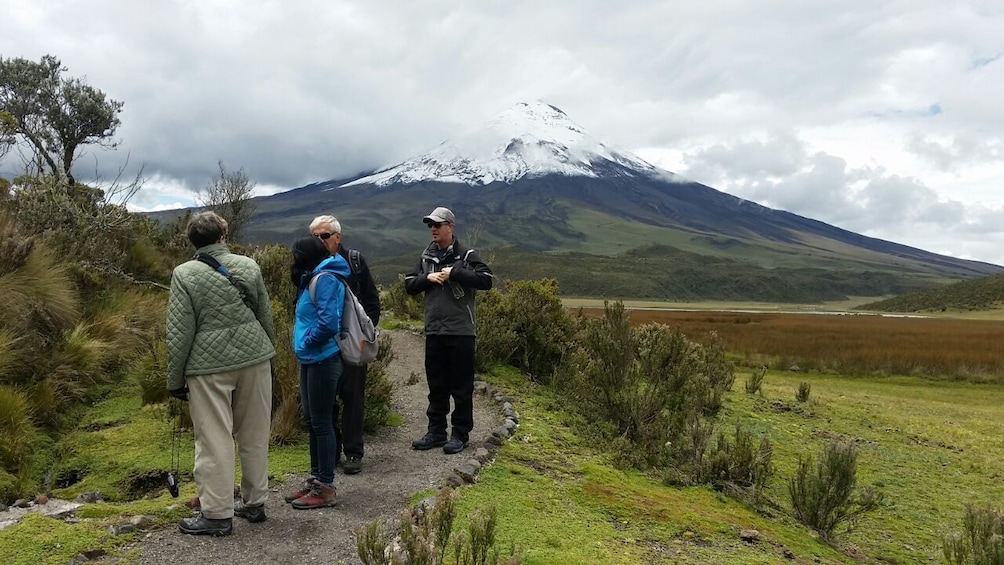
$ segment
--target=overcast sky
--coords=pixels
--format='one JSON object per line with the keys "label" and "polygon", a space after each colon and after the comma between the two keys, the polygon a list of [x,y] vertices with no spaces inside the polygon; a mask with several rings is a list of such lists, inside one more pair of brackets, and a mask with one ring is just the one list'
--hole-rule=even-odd
{"label": "overcast sky", "polygon": [[[233,169],[243,167],[265,194],[397,163],[477,126],[518,102],[540,100],[557,106],[596,137],[672,171],[732,194],[869,235],[949,255],[1004,264],[1004,1],[883,0],[707,0],[700,2],[580,0],[554,1],[336,1],[0,0],[0,56],[38,59],[47,53],[60,57],[68,72],[124,103],[116,151],[89,149],[73,169],[78,177],[112,177],[128,156],[127,175],[143,167],[146,184],[131,204],[141,210],[193,204],[195,192],[218,174],[217,161]],[[0,175],[16,173],[17,159],[0,162]]]}

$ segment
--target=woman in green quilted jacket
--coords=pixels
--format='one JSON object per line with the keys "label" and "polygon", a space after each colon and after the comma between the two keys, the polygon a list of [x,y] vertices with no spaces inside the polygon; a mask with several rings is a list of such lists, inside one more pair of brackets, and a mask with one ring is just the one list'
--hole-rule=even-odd
{"label": "woman in green quilted jacket", "polygon": [[[194,476],[201,505],[200,516],[180,520],[179,530],[187,534],[223,536],[232,533],[232,517],[236,515],[253,522],[266,520],[264,506],[268,492],[268,453],[272,396],[270,360],[275,355],[272,313],[269,299],[259,266],[251,258],[230,253],[224,242],[226,222],[214,212],[202,212],[192,216],[187,228],[188,238],[197,249],[196,258],[177,266],[172,275],[167,319],[168,369],[167,386],[172,396],[189,401],[195,436]],[[234,501],[235,439],[241,463],[241,500]]]}

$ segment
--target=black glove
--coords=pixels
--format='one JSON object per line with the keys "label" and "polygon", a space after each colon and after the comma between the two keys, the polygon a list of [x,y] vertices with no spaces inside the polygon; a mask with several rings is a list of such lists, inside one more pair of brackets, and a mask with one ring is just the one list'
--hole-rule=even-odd
{"label": "black glove", "polygon": [[178,399],[182,401],[188,401],[188,396],[189,390],[187,386],[176,389],[171,389],[168,391],[171,396]]}

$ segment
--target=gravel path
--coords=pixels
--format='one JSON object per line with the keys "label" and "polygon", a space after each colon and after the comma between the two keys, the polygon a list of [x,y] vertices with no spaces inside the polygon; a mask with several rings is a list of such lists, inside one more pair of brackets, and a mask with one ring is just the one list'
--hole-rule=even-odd
{"label": "gravel path", "polygon": [[[501,409],[483,395],[475,394],[475,427],[471,435],[472,445],[459,455],[446,455],[439,449],[422,452],[411,449],[410,442],[426,431],[427,388],[424,377],[424,338],[405,330],[390,331],[395,358],[387,369],[394,386],[393,410],[404,416],[404,424],[396,428],[385,428],[367,436],[363,472],[352,477],[337,473],[338,502],[337,507],[314,510],[294,510],[281,498],[287,489],[300,483],[306,475],[284,477],[284,484],[272,484],[266,509],[268,520],[256,525],[234,517],[234,535],[221,538],[182,535],[173,527],[151,532],[140,545],[139,564],[192,564],[239,563],[258,564],[335,563],[358,564],[353,529],[379,517],[394,518],[408,505],[407,497],[419,491],[438,487],[457,465],[473,457],[474,446],[501,423]],[[413,372],[420,376],[417,384],[406,384]]]}

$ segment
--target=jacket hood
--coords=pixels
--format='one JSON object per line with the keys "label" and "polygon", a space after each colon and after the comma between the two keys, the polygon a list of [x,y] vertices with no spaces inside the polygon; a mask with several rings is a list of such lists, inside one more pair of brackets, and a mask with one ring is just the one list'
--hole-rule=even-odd
{"label": "jacket hood", "polygon": [[334,273],[347,279],[351,273],[350,267],[345,259],[339,254],[337,254],[324,260],[313,270],[312,275],[325,271]]}

